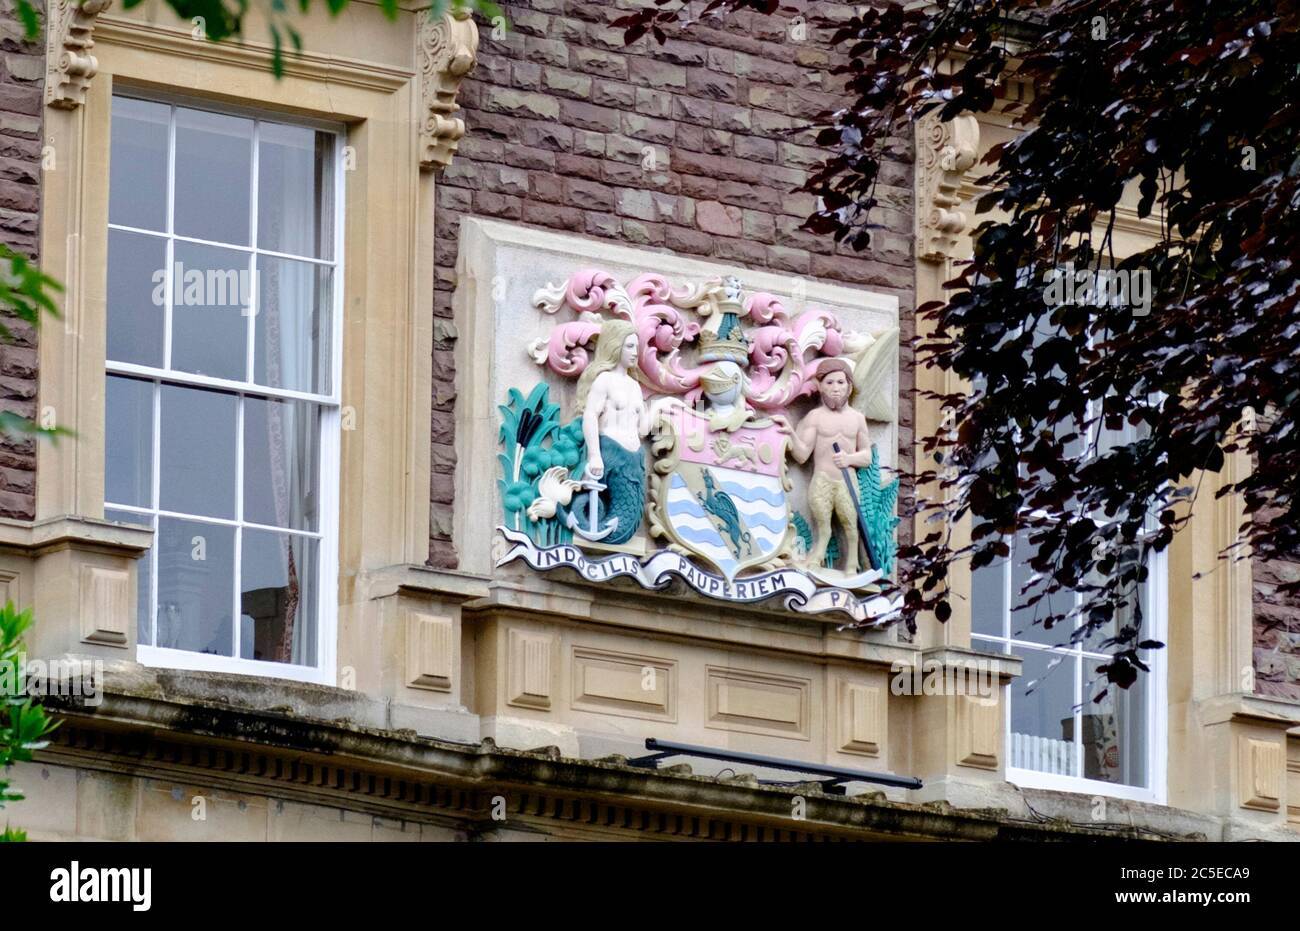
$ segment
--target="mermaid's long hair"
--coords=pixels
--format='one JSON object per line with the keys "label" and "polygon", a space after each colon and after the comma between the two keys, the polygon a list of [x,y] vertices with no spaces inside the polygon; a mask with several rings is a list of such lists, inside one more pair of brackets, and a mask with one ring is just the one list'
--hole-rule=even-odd
{"label": "mermaid's long hair", "polygon": [[594,358],[581,375],[578,382],[575,403],[575,410],[584,411],[591,386],[600,374],[614,369],[618,366],[624,343],[629,335],[636,335],[636,329],[633,323],[620,319],[613,319],[602,322],[594,354]]}

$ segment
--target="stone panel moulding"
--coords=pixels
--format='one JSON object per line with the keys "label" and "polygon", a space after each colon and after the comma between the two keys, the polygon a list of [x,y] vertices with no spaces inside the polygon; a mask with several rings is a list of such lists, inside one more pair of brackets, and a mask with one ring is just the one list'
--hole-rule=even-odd
{"label": "stone panel moulding", "polygon": [[[466,569],[510,581],[543,572],[558,584],[616,585],[797,614],[831,623],[886,623],[897,606],[893,587],[897,440],[898,303],[885,295],[621,247],[475,219],[462,225],[457,362],[485,377],[469,379],[463,410],[467,457],[498,466],[458,478],[458,499],[476,503],[459,511]],[[837,435],[838,450],[817,437]]]}
{"label": "stone panel moulding", "polygon": [[[577,380],[572,420],[565,424],[563,407],[549,402],[551,386],[545,380],[524,391],[511,387],[501,407],[501,481],[505,521],[497,530],[509,545],[498,564],[522,558],[535,569],[571,568],[592,581],[627,575],[647,588],[664,588],[673,575],[704,596],[745,603],[784,595],[787,608],[807,613],[842,612],[858,622],[885,616],[896,606],[880,594],[893,567],[897,477],[883,484],[879,449],[873,440],[868,415],[894,419],[897,329],[874,333],[851,330],[831,311],[813,306],[795,313],[771,292],[746,292],[737,276],[677,284],[661,274],[641,274],[625,285],[607,271],[587,268],[537,290],[531,303],[543,314],[561,320],[526,348],[541,372]],[[812,460],[811,480],[797,497],[786,455],[799,466]],[[618,553],[592,562],[578,548]],[[838,435],[834,450],[821,436]]]}

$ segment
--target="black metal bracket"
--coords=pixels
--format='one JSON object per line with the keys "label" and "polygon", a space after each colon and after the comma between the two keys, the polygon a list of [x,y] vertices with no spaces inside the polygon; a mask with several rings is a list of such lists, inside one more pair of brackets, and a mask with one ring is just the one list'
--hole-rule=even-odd
{"label": "black metal bracket", "polygon": [[[828,777],[816,780],[827,794],[845,794],[844,783],[857,781],[908,789],[918,789],[924,786],[920,778],[830,767],[800,761],[658,740],[654,738],[646,738],[645,748],[653,752],[645,756],[629,759],[626,765],[640,768],[657,769],[662,760],[675,756],[690,756],[727,762],[744,763],[771,769]],[[798,781],[782,782],[760,780],[760,784],[787,786],[798,785]]]}

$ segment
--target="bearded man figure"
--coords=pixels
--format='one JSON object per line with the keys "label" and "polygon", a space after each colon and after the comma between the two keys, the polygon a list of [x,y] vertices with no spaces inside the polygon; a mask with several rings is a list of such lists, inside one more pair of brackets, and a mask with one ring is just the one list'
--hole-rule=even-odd
{"label": "bearded man figure", "polygon": [[867,466],[871,459],[871,446],[866,417],[848,404],[853,389],[851,364],[845,359],[831,358],[823,361],[816,372],[821,403],[805,416],[795,429],[784,416],[774,418],[782,432],[789,437],[788,450],[797,462],[803,463],[812,457],[814,473],[807,493],[814,526],[814,543],[805,564],[814,569],[824,561],[832,532],[832,518],[837,519],[846,538],[844,573],[852,575],[862,571],[859,553],[859,514],[843,470]]}

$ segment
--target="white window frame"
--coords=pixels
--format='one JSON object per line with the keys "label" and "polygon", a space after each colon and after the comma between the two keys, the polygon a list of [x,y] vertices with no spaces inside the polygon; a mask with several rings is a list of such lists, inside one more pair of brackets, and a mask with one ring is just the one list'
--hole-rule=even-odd
{"label": "white window frame", "polygon": [[[286,116],[273,111],[227,106],[182,95],[116,89],[113,97],[127,97],[171,106],[168,126],[167,231],[143,230],[110,222],[107,229],[148,235],[167,239],[163,365],[170,365],[174,287],[172,280],[174,243],[178,241],[224,248],[256,255],[279,257],[332,267],[331,292],[330,394],[323,395],[106,359],[104,375],[132,376],[153,382],[152,478],[151,503],[159,502],[161,454],[160,384],[215,388],[242,396],[308,401],[320,407],[318,530],[313,532],[265,526],[243,520],[243,402],[239,403],[236,430],[236,518],[232,520],[105,502],[105,509],[162,517],[173,517],[309,537],[317,540],[318,568],[316,666],[307,666],[240,658],[241,615],[239,576],[241,569],[238,533],[233,558],[235,581],[233,593],[234,656],[229,657],[138,643],[136,660],[145,665],[163,668],[234,673],[330,685],[337,684],[340,447],[343,365],[345,172],[343,166],[346,132],[344,124]],[[185,107],[272,123],[304,127],[333,134],[333,174],[332,259],[324,260],[256,248],[259,124],[254,122],[251,171],[250,218],[253,234],[247,246],[175,235],[174,224],[175,203],[176,107]],[[157,636],[158,559],[151,548],[152,566],[148,608],[154,615],[148,628]],[[252,344],[254,335],[250,321],[248,339]],[[260,298],[253,288],[253,304]]]}
{"label": "white window frame", "polygon": [[[1145,725],[1147,786],[1134,786],[1083,777],[1041,772],[1010,765],[1012,744],[1012,685],[1003,686],[1006,780],[1021,787],[1074,792],[1162,804],[1167,798],[1167,752],[1168,696],[1166,658],[1164,649],[1145,651],[1149,672],[1138,674],[1149,678]],[[1016,650],[1029,650],[1067,659],[1074,665],[1074,692],[1081,704],[1071,709],[1074,720],[1074,771],[1083,773],[1082,713],[1091,696],[1084,687],[1083,674],[1088,660],[1107,661],[1109,655],[1086,649],[1083,643],[1053,645],[1013,637],[1012,630],[1018,593],[1012,587],[1016,540],[1011,539],[1011,555],[986,569],[1001,568],[1003,592],[1002,634],[994,635],[975,632],[972,622],[972,647],[988,647],[1014,655]],[[1168,606],[1167,552],[1149,552],[1147,559],[1148,578],[1144,584],[1147,604],[1145,621],[1148,625],[1143,639],[1166,641]],[[1095,402],[1089,404],[1088,416],[1096,419],[1083,441],[1089,446],[1095,445],[1103,428]],[[1080,603],[1080,595],[1072,593],[1075,607]],[[976,572],[971,572],[972,598]],[[1018,616],[1030,622],[1027,614],[1021,610]]]}
{"label": "white window frame", "polygon": [[[1148,699],[1146,703],[1145,739],[1147,786],[1134,786],[1077,776],[1049,773],[1011,766],[1013,693],[1011,684],[1003,687],[1006,780],[1021,787],[1082,793],[1164,804],[1167,796],[1167,731],[1168,703],[1166,650],[1151,650],[1143,657],[1151,671],[1139,674],[1147,679]],[[1012,568],[1015,552],[1001,563],[1003,589],[1002,636],[972,632],[972,646],[977,649],[988,648],[1014,655],[1027,650],[1062,658],[1073,664],[1074,693],[1083,704],[1073,708],[1075,771],[1083,773],[1082,715],[1096,690],[1087,690],[1082,680],[1088,660],[1106,661],[1108,655],[1086,649],[1082,643],[1062,647],[1016,638],[1011,634],[1017,593],[1013,591]],[[1143,638],[1165,641],[1167,626],[1167,553],[1150,553],[1148,561],[1146,630]],[[1051,674],[1059,674],[1060,665]],[[1027,620],[1025,611],[1018,614]]]}

